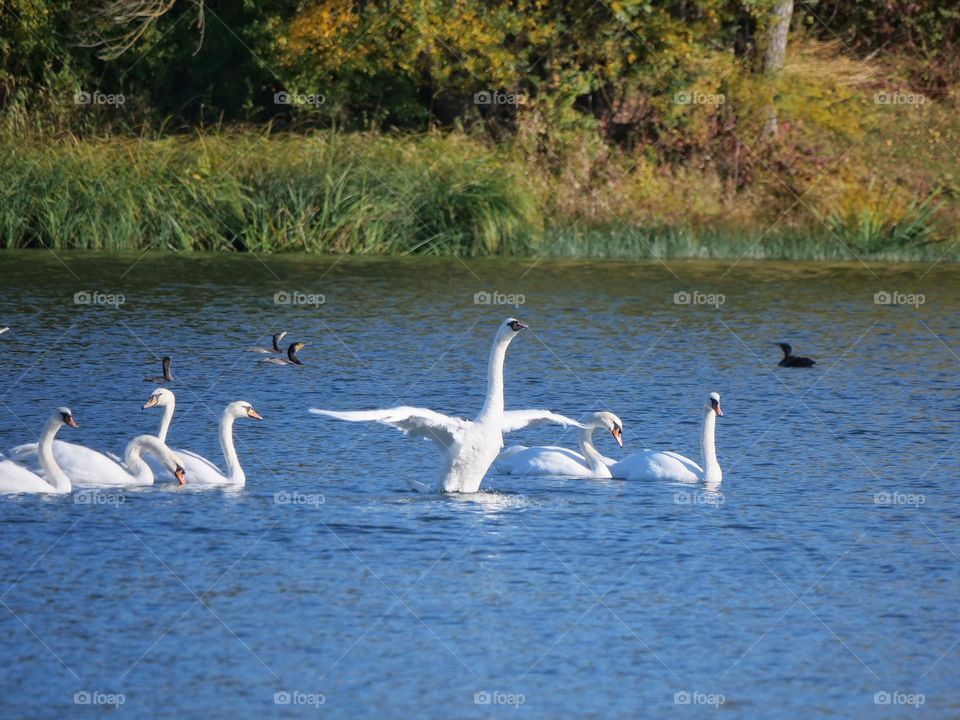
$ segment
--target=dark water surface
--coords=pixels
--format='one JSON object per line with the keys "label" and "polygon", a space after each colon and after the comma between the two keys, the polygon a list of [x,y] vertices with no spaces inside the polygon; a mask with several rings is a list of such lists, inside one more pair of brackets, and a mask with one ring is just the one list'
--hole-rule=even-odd
{"label": "dark water surface", "polygon": [[[104,716],[123,695],[119,712],[134,717],[624,717],[651,716],[728,717],[957,717],[960,713],[960,401],[960,287],[954,267],[739,263],[616,263],[496,261],[60,255],[40,251],[0,255],[0,363],[0,449],[35,439],[52,407],[69,405],[81,426],[63,438],[119,454],[133,435],[156,431],[160,412],[141,410],[162,355],[172,354],[178,408],[169,440],[220,461],[216,423],[226,402],[248,399],[266,419],[238,422],[234,437],[249,480],[238,492],[160,485],[96,498],[0,496],[0,629],[4,671],[0,680],[0,715],[5,718]],[[651,446],[697,456],[698,412],[707,390],[720,391],[726,416],[718,421],[717,447],[725,479],[719,494],[667,484],[504,477],[491,472],[477,496],[422,496],[407,490],[406,478],[431,479],[436,466],[433,448],[383,426],[340,423],[306,414],[309,406],[343,409],[412,404],[470,417],[481,407],[488,346],[499,320],[513,314],[531,325],[509,348],[506,376],[507,407],[544,407],[573,415],[608,408],[622,417],[627,452]],[[281,328],[306,343],[303,367],[257,367],[250,348]],[[508,443],[577,445],[574,433],[541,428],[508,437]],[[778,339],[819,360],[813,370],[779,369]],[[481,291],[524,295],[520,309],[474,303]],[[124,296],[121,308],[74,303],[80,291]],[[924,294],[922,306],[877,304],[877,292]],[[325,295],[323,305],[276,304],[280,291]],[[674,303],[677,292],[723,295],[712,305]],[[602,453],[621,456],[609,435],[596,438]]]}

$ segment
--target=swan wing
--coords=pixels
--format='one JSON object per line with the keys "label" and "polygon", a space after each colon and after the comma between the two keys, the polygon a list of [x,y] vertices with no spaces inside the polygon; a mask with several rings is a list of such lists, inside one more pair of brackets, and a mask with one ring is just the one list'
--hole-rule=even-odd
{"label": "swan wing", "polygon": [[682,465],[692,472],[702,474],[703,471],[699,464],[698,464],[692,460],[673,451],[663,451],[658,454],[662,454],[665,458],[669,458],[681,465]]}
{"label": "swan wing", "polygon": [[[173,449],[178,463],[185,471],[187,485],[215,483],[225,483],[229,481],[214,463],[200,455],[189,450]],[[151,454],[146,454],[143,458],[144,462],[149,465],[157,480],[170,481],[177,481],[173,474],[161,459]]]}
{"label": "swan wing", "polygon": [[433,441],[442,447],[447,448],[456,444],[461,434],[470,422],[457,418],[453,418],[428,409],[405,406],[400,406],[395,408],[363,411],[331,411],[311,408],[309,412],[351,422],[377,422],[397,428],[405,434],[417,437],[422,437]]}
{"label": "swan wing", "polygon": [[[186,480],[188,484],[217,482],[222,483],[229,480],[214,463],[194,452],[177,448],[173,450],[186,474]],[[172,477],[172,474],[164,468],[164,476]]]}
{"label": "swan wing", "polygon": [[541,476],[591,477],[593,473],[583,455],[569,449],[555,446],[529,447],[516,446],[503,451],[496,461],[495,466],[497,470],[506,474],[518,475]]}
{"label": "swan wing", "polygon": [[[135,478],[129,474],[121,464],[104,454],[84,446],[59,440],[53,440],[53,456],[63,472],[73,483],[78,485],[129,484],[135,482]],[[26,466],[42,478],[45,474],[40,466],[37,443],[29,443],[15,447],[10,450],[11,459]]]}
{"label": "swan wing", "polygon": [[9,460],[0,460],[0,493],[12,493],[39,492],[54,493],[58,491],[52,485],[27,469]]}
{"label": "swan wing", "polygon": [[533,409],[522,409],[520,410],[508,410],[503,412],[502,432],[507,433],[530,427],[552,424],[583,429],[586,428],[582,423],[562,415],[547,410]]}
{"label": "swan wing", "polygon": [[664,480],[678,482],[696,482],[702,474],[702,469],[694,462],[683,456],[671,451],[657,451],[645,450],[629,456],[611,466],[611,474],[616,478],[631,480]]}

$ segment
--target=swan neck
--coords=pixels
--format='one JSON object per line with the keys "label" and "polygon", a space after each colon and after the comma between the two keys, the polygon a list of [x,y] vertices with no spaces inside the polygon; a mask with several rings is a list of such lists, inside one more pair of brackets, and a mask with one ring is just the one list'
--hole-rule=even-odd
{"label": "swan neck", "polygon": [[157,437],[162,443],[166,443],[167,439],[167,435],[171,424],[175,409],[175,404],[172,402],[164,407],[160,427]]}
{"label": "swan neck", "polygon": [[153,484],[154,480],[154,475],[148,463],[144,462],[142,458],[142,453],[144,448],[141,440],[137,438],[128,443],[125,453],[125,463],[127,467],[127,472],[143,484]]}
{"label": "swan neck", "polygon": [[722,476],[721,470],[717,458],[715,444],[715,436],[716,414],[711,410],[707,410],[704,416],[701,433],[701,457],[704,470],[704,479],[710,481],[718,481]]}
{"label": "swan neck", "polygon": [[478,419],[493,417],[502,417],[504,409],[504,390],[503,371],[506,351],[511,339],[510,337],[496,340],[490,352],[488,367],[487,390],[484,404]]}
{"label": "swan neck", "polygon": [[233,426],[236,418],[226,410],[221,418],[220,431],[220,442],[225,461],[227,474],[231,481],[238,483],[245,483],[245,475],[240,465],[234,444],[233,435]]}
{"label": "swan neck", "polygon": [[580,446],[582,453],[586,459],[591,470],[595,471],[607,465],[603,461],[602,457],[593,444],[592,438],[595,427],[589,426],[580,430]]}
{"label": "swan neck", "polygon": [[62,424],[55,419],[51,419],[43,430],[38,443],[38,452],[41,466],[48,481],[59,491],[68,492],[73,488],[71,482],[56,461],[53,452],[53,440]]}

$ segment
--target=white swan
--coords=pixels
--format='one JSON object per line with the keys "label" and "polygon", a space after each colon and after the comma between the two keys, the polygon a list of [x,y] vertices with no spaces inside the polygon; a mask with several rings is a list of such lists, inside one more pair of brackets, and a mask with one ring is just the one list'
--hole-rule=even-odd
{"label": "white swan", "polygon": [[[185,483],[183,467],[178,457],[162,442],[152,435],[141,435],[132,439],[126,446],[123,463],[110,456],[80,445],[60,441],[52,442],[52,453],[62,471],[77,485],[95,486],[152,485],[155,478],[153,470],[143,457],[144,453],[149,453],[158,459],[165,470],[171,472],[181,485]],[[38,444],[25,444],[12,449],[10,454],[19,462],[36,465],[38,458]]]}
{"label": "white swan", "polygon": [[610,432],[620,447],[623,447],[622,430],[622,423],[618,417],[610,412],[603,411],[589,414],[581,423],[580,442],[581,454],[563,447],[549,446],[540,446],[536,447],[514,446],[503,450],[494,463],[495,468],[500,472],[507,474],[530,476],[561,476],[583,478],[612,478],[609,466],[616,461],[603,457],[595,448],[592,441],[593,430],[602,428]]}
{"label": "white swan", "polygon": [[157,437],[160,441],[165,443],[175,410],[176,402],[175,396],[173,392],[166,388],[157,388],[142,406],[142,410],[154,407],[162,407],[164,410],[157,435]]}
{"label": "white swan", "polygon": [[510,317],[500,325],[495,336],[488,363],[487,393],[483,407],[475,420],[471,421],[450,417],[428,409],[404,406],[387,409],[339,412],[311,408],[309,412],[348,421],[375,421],[395,427],[406,434],[432,440],[443,454],[443,466],[439,481],[432,485],[414,480],[408,481],[415,490],[426,492],[437,491],[471,493],[477,492],[488,469],[501,450],[503,432],[546,421],[543,411],[504,413],[503,368],[507,348],[513,339],[527,325]]}
{"label": "white swan", "polygon": [[716,417],[724,415],[720,406],[720,395],[712,391],[708,396],[703,409],[700,444],[701,448],[701,457],[705,470],[692,460],[671,451],[658,451],[646,450],[629,456],[611,466],[610,470],[614,478],[630,480],[664,480],[676,482],[694,483],[702,480],[711,484],[719,484],[722,480],[722,472],[717,459],[715,445],[715,427]]}
{"label": "white swan", "polygon": [[60,427],[67,425],[76,429],[76,423],[69,408],[60,407],[50,418],[39,440],[39,458],[45,478],[40,476],[8,459],[0,459],[0,493],[20,493],[35,492],[64,494],[70,492],[72,488],[70,479],[58,465],[52,451],[53,440]]}
{"label": "white swan", "polygon": [[0,334],[2,334],[8,331],[9,329],[9,327],[0,327]]}
{"label": "white swan", "polygon": [[[235,449],[233,438],[233,426],[236,419],[246,417],[262,420],[261,416],[248,401],[236,401],[226,406],[221,417],[219,432],[221,446],[226,464],[226,473],[222,472],[215,464],[194,452],[181,449],[174,449],[190,479],[190,484],[221,484],[244,485],[246,478]],[[165,388],[158,388],[143,405],[144,409],[152,407],[163,407],[164,411],[158,435],[160,441],[165,442],[175,408],[175,395]]]}

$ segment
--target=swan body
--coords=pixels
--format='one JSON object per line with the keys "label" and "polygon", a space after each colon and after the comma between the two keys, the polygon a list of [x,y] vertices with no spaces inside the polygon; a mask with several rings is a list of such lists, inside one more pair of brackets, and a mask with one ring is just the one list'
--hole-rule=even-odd
{"label": "swan body", "polygon": [[549,446],[530,447],[514,446],[502,451],[495,462],[495,467],[498,471],[506,474],[530,476],[560,476],[582,478],[608,478],[612,477],[609,467],[614,461],[604,457],[593,447],[592,438],[594,430],[602,428],[610,432],[618,444],[622,447],[622,423],[617,416],[609,412],[596,412],[585,417],[581,424],[580,442],[581,454],[563,447]]}
{"label": "swan body", "polygon": [[722,480],[722,472],[717,460],[714,440],[716,417],[724,415],[720,406],[720,395],[711,391],[703,408],[701,431],[701,458],[706,470],[692,460],[672,451],[658,451],[646,450],[633,454],[610,466],[610,472],[614,478],[629,480],[660,480],[685,483],[695,483],[701,480],[713,484],[719,484]]}
{"label": "swan body", "polygon": [[0,334],[2,334],[8,331],[9,329],[9,327],[0,327]]}
{"label": "swan body", "polygon": [[306,343],[300,342],[296,342],[290,344],[287,350],[287,358],[265,358],[258,361],[259,363],[264,364],[291,365],[304,365],[297,355],[299,350],[305,347]]}
{"label": "swan body", "polygon": [[67,494],[73,489],[69,478],[58,465],[52,450],[54,438],[60,427],[67,425],[76,429],[77,425],[69,408],[60,407],[50,418],[38,442],[39,458],[44,478],[9,459],[0,459],[0,493],[48,493]]}
{"label": "swan body", "polygon": [[162,375],[160,376],[145,377],[143,381],[160,383],[167,382],[171,382],[175,379],[172,375],[171,368],[172,359],[169,355],[162,358]]}
{"label": "swan body", "polygon": [[[74,484],[90,486],[111,486],[150,485],[154,483],[155,476],[150,464],[145,461],[144,454],[151,454],[159,460],[163,468],[174,475],[180,483],[184,484],[184,470],[179,458],[162,442],[152,435],[141,435],[132,439],[126,447],[123,463],[110,456],[80,445],[59,441],[53,442],[52,453],[58,464]],[[21,463],[36,463],[38,448],[36,444],[20,445],[11,450],[11,455]]]}
{"label": "swan body", "polygon": [[447,416],[428,409],[405,406],[375,410],[339,412],[310,408],[311,413],[353,422],[379,422],[396,428],[408,435],[431,440],[442,453],[442,470],[437,481],[431,484],[413,480],[409,481],[413,489],[424,492],[449,492],[476,493],[487,471],[501,450],[505,421],[530,424],[538,422],[534,417],[526,418],[521,415],[509,416],[504,412],[503,367],[507,348],[516,335],[527,326],[516,319],[509,318],[498,327],[489,357],[487,376],[487,391],[484,405],[475,420],[466,420]]}
{"label": "swan body", "polygon": [[[261,420],[262,416],[256,412],[250,403],[245,401],[237,401],[230,404],[225,408],[220,421],[220,442],[226,464],[226,473],[222,472],[213,462],[192,451],[180,449],[175,450],[192,484],[221,484],[244,485],[246,478],[236,453],[233,438],[233,425],[236,419],[246,417]],[[143,406],[143,409],[161,406],[164,410],[157,438],[160,442],[165,443],[175,409],[175,397],[172,391],[165,388],[157,388]]]}
{"label": "swan body", "polygon": [[272,336],[272,347],[255,347],[247,349],[251,352],[255,352],[267,354],[280,354],[284,351],[279,344],[280,342],[287,333],[286,331],[282,332],[276,333]]}

